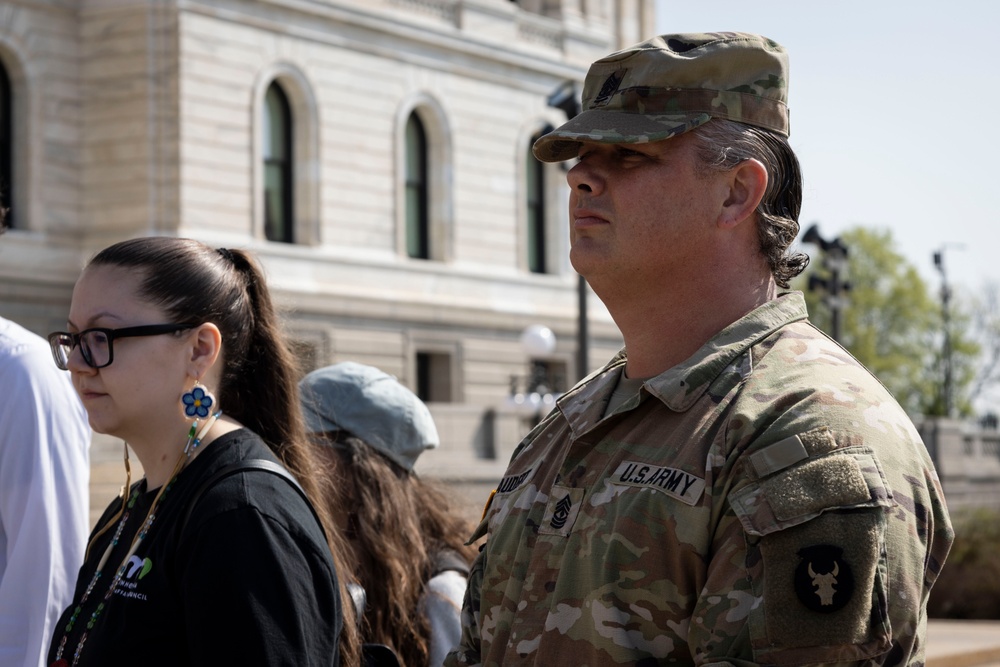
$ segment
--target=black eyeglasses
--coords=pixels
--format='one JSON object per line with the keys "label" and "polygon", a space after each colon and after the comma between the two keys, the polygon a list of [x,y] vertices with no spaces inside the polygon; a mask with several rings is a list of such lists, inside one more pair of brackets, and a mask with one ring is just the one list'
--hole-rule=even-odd
{"label": "black eyeglasses", "polygon": [[198,325],[188,324],[159,324],[114,329],[106,328],[91,328],[77,333],[55,332],[48,335],[54,361],[61,370],[68,370],[68,362],[73,349],[79,344],[83,358],[87,365],[93,368],[104,368],[113,362],[113,340],[120,338],[162,335],[193,328]]}

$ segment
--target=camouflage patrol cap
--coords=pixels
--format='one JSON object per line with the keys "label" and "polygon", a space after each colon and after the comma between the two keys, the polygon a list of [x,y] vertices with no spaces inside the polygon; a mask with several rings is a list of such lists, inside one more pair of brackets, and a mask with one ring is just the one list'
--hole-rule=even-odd
{"label": "camouflage patrol cap", "polygon": [[788,136],[789,130],[787,95],[788,56],[783,47],[768,38],[748,33],[718,32],[665,35],[659,36],[605,57],[592,64],[585,79],[582,111],[555,130],[538,138],[533,147],[534,155],[543,162],[556,162],[576,157],[581,141],[620,144],[635,144],[664,140],[694,129],[712,118],[722,118],[757,126]]}

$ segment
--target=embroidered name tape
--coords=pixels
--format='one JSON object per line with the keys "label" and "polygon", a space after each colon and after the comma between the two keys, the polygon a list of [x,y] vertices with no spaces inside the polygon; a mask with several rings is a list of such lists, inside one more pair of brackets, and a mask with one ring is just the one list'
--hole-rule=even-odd
{"label": "embroidered name tape", "polygon": [[704,489],[705,483],[703,479],[678,469],[657,466],[639,462],[629,461],[623,461],[609,480],[612,484],[630,486],[640,488],[651,488],[657,490],[692,506],[697,503]]}
{"label": "embroidered name tape", "polygon": [[509,493],[523,486],[530,477],[534,469],[529,469],[522,473],[504,477],[500,482],[496,490],[496,494],[502,494]]}

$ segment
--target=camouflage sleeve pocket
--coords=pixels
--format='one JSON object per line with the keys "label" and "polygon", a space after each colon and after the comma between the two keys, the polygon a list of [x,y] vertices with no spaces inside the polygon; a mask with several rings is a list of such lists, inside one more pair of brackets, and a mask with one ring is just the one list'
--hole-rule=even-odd
{"label": "camouflage sleeve pocket", "polygon": [[762,600],[750,613],[749,626],[755,660],[780,665],[863,660],[888,650],[891,636],[886,609],[887,585],[885,535],[888,508],[894,504],[881,467],[871,448],[857,446],[835,449],[824,454],[797,457],[788,465],[761,465],[762,461],[751,462],[762,475],[749,474],[754,482],[733,494],[730,502],[746,533],[747,568],[755,598]]}
{"label": "camouflage sleeve pocket", "polygon": [[[732,494],[730,502],[744,529],[749,535],[762,536],[811,520],[827,510],[855,508],[893,506],[893,501],[880,465],[869,448],[850,447],[812,458],[806,458],[749,485]],[[782,442],[772,447],[784,446]]]}

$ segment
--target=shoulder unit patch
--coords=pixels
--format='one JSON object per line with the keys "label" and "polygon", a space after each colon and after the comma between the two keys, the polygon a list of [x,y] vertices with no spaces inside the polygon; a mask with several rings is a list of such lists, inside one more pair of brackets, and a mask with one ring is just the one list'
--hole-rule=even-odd
{"label": "shoulder unit patch", "polygon": [[816,545],[801,549],[797,553],[801,560],[794,573],[794,588],[797,596],[804,606],[812,611],[823,613],[831,613],[843,608],[851,599],[854,587],[854,579],[850,565],[843,558],[843,549],[830,545]]}

